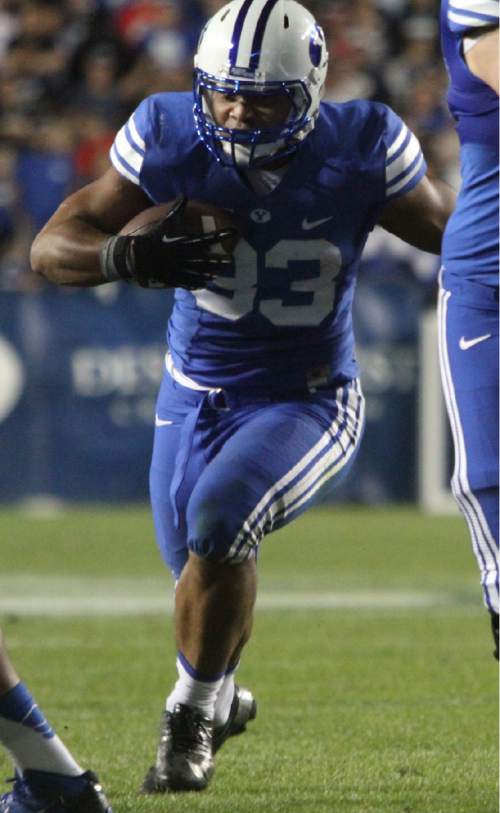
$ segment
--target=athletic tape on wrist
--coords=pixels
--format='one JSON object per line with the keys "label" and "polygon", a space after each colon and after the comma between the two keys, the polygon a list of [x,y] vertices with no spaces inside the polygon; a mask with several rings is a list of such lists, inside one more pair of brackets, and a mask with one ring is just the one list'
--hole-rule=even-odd
{"label": "athletic tape on wrist", "polygon": [[133,277],[128,267],[127,258],[129,242],[129,238],[125,236],[117,235],[107,239],[102,248],[100,254],[100,263],[102,275],[107,282],[119,280],[129,280]]}

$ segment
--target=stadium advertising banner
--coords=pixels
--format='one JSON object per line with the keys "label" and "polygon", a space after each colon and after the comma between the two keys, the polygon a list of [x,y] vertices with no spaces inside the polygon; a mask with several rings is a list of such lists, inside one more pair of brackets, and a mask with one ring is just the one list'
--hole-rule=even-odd
{"label": "stadium advertising banner", "polygon": [[[73,501],[122,501],[147,499],[149,458],[152,444],[155,399],[164,364],[166,320],[172,303],[170,292],[146,291],[117,284],[86,291],[48,288],[37,294],[0,293],[0,457],[1,499],[7,502],[45,495]],[[337,499],[372,503],[415,499],[415,460],[418,303],[413,285],[374,284],[361,278],[357,295],[356,328],[363,386],[367,400],[367,428],[359,457],[337,494]]]}
{"label": "stadium advertising banner", "polygon": [[165,320],[170,310],[171,294],[136,290],[116,285],[94,291],[64,291],[49,289],[38,295],[0,294],[0,377],[2,381],[0,408],[0,427],[2,499],[10,500],[39,495],[51,495],[70,500],[143,500],[147,494],[149,452],[151,447],[155,397],[163,369]]}

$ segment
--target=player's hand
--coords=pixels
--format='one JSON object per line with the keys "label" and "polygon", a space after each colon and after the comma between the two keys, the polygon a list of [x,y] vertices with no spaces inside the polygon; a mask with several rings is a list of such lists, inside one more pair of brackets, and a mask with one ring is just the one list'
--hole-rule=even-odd
{"label": "player's hand", "polygon": [[231,229],[214,230],[205,234],[196,234],[183,232],[182,223],[182,215],[187,203],[187,197],[181,196],[176,201],[174,206],[167,216],[145,234],[111,237],[103,249],[102,266],[104,275],[109,279],[118,278],[136,282],[144,288],[171,288],[180,287],[191,290],[203,288],[218,275],[230,268],[233,261],[231,255],[221,252],[214,252],[213,247],[226,238],[233,236],[235,232]]}

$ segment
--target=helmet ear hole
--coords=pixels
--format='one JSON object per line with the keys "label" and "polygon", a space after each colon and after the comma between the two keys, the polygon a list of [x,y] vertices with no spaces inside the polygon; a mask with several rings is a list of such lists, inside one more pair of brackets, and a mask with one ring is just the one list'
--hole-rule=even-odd
{"label": "helmet ear hole", "polygon": [[284,22],[284,27],[285,29],[289,29],[290,27],[290,23],[289,16],[287,15],[285,15]]}

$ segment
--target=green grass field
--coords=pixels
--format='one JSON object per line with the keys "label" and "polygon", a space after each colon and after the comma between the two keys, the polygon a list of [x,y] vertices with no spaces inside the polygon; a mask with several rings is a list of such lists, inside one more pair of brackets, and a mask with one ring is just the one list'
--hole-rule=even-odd
{"label": "green grass field", "polygon": [[[245,735],[228,742],[218,757],[215,779],[206,793],[145,798],[136,793],[155,751],[158,716],[175,674],[170,613],[160,610],[171,605],[171,582],[157,552],[148,509],[70,511],[45,520],[6,510],[0,516],[2,571],[0,578],[0,616],[14,661],[49,718],[83,765],[97,769],[117,813],[175,812],[180,813],[406,813],[495,813],[498,809],[497,776],[497,672],[486,614],[482,607],[475,565],[462,519],[422,517],[413,509],[323,508],[265,540],[260,557],[260,598],[253,637],[243,659],[239,680],[253,689],[259,704],[258,718]],[[10,776],[10,763],[0,754],[0,776]]]}

